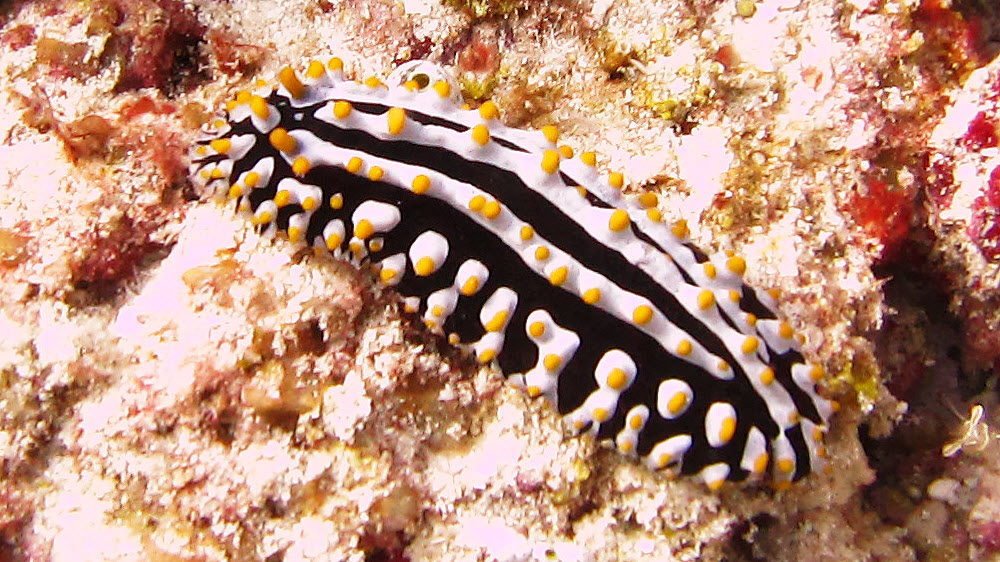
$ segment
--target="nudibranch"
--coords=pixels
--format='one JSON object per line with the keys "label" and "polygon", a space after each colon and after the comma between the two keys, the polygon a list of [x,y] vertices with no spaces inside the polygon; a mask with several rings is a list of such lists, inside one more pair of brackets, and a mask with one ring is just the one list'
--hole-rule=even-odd
{"label": "nudibranch", "polygon": [[283,232],[291,242],[313,245],[344,259],[374,267],[380,282],[399,291],[406,309],[454,344],[466,346],[482,364],[492,363],[531,396],[547,398],[578,432],[589,432],[653,468],[675,474],[697,474],[713,489],[727,480],[769,477],[779,488],[808,474],[824,461],[823,437],[834,405],[816,389],[824,370],[803,360],[793,328],[779,316],[772,295],[743,283],[745,260],[731,253],[710,257],[689,242],[685,223],[664,223],[655,193],[625,197],[621,173],[599,174],[594,152],[572,153],[552,126],[531,132],[505,126],[491,101],[472,109],[461,107],[459,90],[443,69],[426,62],[407,63],[382,80],[345,80],[342,61],[335,58],[325,64],[314,60],[301,77],[291,68],[282,69],[273,85],[262,81],[226,104],[224,115],[211,121],[192,150],[191,178],[203,190],[229,200],[265,233]]}

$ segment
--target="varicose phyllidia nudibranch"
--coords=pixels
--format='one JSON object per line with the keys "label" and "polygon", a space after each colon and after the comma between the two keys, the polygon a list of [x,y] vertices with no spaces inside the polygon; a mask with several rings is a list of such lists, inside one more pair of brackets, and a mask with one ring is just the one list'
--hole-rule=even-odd
{"label": "varicose phyllidia nudibranch", "polygon": [[265,233],[284,232],[292,242],[311,244],[357,264],[372,264],[381,282],[402,294],[405,308],[454,343],[467,346],[481,363],[495,362],[512,382],[552,402],[576,430],[612,440],[621,453],[641,457],[650,468],[700,476],[710,486],[768,474],[779,489],[822,464],[826,423],[835,405],[816,391],[824,370],[803,360],[792,328],[779,316],[771,296],[742,282],[745,260],[731,253],[709,257],[688,241],[685,223],[664,224],[654,193],[625,199],[622,174],[599,175],[594,152],[574,156],[553,127],[531,132],[502,125],[493,102],[472,110],[461,107],[458,89],[445,71],[428,62],[411,62],[396,69],[387,80],[345,81],[342,62],[335,58],[325,64],[313,61],[301,79],[290,67],[282,70],[275,85],[259,81],[254,91],[240,91],[192,149],[192,181],[219,198],[227,197]]}

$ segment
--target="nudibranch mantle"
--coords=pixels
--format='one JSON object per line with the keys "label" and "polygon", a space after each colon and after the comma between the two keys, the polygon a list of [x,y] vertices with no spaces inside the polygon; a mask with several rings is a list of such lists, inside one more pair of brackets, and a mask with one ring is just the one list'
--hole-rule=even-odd
{"label": "nudibranch mantle", "polygon": [[315,246],[359,265],[371,264],[382,283],[400,292],[406,309],[454,343],[467,346],[481,363],[495,362],[511,381],[556,406],[575,430],[611,440],[621,453],[642,458],[650,468],[700,476],[709,486],[768,474],[779,488],[804,476],[823,462],[826,424],[834,405],[816,391],[824,370],[803,360],[793,330],[780,317],[771,296],[742,282],[745,260],[730,253],[709,257],[688,241],[684,223],[664,224],[654,193],[643,194],[633,201],[622,195],[623,176],[597,172],[595,154],[559,146],[556,128],[529,131],[503,126],[491,101],[474,110],[460,107],[458,88],[439,67],[422,61],[401,66],[387,80],[346,81],[340,59],[311,63],[301,79],[290,67],[280,71],[276,85],[261,83],[227,103],[225,115],[209,122],[191,154],[193,181],[204,190],[231,201],[266,233],[284,232],[291,241]]}

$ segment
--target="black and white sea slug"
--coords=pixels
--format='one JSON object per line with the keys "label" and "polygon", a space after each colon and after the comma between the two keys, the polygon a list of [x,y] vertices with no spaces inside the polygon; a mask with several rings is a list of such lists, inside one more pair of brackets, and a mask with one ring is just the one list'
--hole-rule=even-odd
{"label": "black and white sea slug", "polygon": [[225,116],[211,121],[192,151],[192,178],[201,188],[231,200],[265,232],[284,232],[291,241],[318,246],[355,263],[375,266],[380,280],[402,294],[406,308],[456,344],[467,345],[482,363],[495,362],[514,383],[552,402],[576,430],[612,440],[623,454],[640,456],[651,468],[701,476],[709,486],[768,474],[779,488],[810,473],[825,457],[822,441],[833,405],[816,391],[824,370],[804,362],[791,327],[779,317],[771,296],[742,282],[745,260],[730,253],[710,258],[686,240],[685,224],[664,224],[653,193],[626,201],[621,174],[600,175],[593,152],[574,157],[570,148],[558,145],[556,128],[528,131],[503,126],[491,101],[473,110],[460,107],[457,88],[441,69],[426,62],[398,67],[386,84],[374,78],[361,82],[345,80],[340,59],[310,63],[303,79],[286,67],[274,85],[262,83],[227,103]]}

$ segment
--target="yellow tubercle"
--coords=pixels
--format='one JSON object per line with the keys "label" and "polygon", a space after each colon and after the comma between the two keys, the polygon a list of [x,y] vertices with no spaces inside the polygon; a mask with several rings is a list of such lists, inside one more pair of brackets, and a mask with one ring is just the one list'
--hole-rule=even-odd
{"label": "yellow tubercle", "polygon": [[673,457],[669,454],[663,453],[656,458],[654,464],[656,469],[661,469],[667,466],[673,461]]}
{"label": "yellow tubercle", "polygon": [[608,386],[614,390],[619,391],[623,390],[627,381],[627,375],[621,368],[614,368],[609,373],[606,380]]}
{"label": "yellow tubercle", "polygon": [[278,80],[282,84],[292,97],[297,99],[302,97],[305,92],[305,87],[299,79],[294,70],[290,67],[287,66],[279,71]]}
{"label": "yellow tubercle", "polygon": [[612,172],[609,176],[609,184],[616,189],[622,189],[624,186],[624,175],[618,172]]}
{"label": "yellow tubercle", "polygon": [[477,195],[468,201],[468,208],[473,211],[476,212],[480,212],[486,203],[485,197],[481,195]]}
{"label": "yellow tubercle", "polygon": [[775,378],[775,374],[772,368],[766,366],[759,376],[760,382],[766,386],[770,385],[774,382]]}
{"label": "yellow tubercle", "polygon": [[275,149],[287,154],[295,151],[297,147],[297,141],[288,133],[286,129],[280,127],[273,129],[269,135],[270,143]]}
{"label": "yellow tubercle", "polygon": [[688,403],[688,398],[686,394],[681,392],[677,392],[667,401],[667,409],[670,414],[676,416],[686,408]]}
{"label": "yellow tubercle", "polygon": [[558,149],[562,157],[566,159],[570,159],[573,158],[574,154],[572,147],[565,145],[559,145]]}
{"label": "yellow tubercle", "polygon": [[486,364],[491,362],[496,356],[496,351],[493,349],[484,349],[479,353],[477,357],[477,361],[481,364]]}
{"label": "yellow tubercle", "polygon": [[427,192],[430,186],[430,179],[425,175],[416,175],[411,184],[411,188],[412,192],[418,194],[422,194]]}
{"label": "yellow tubercle", "polygon": [[586,165],[591,167],[596,166],[597,162],[597,157],[595,152],[591,151],[584,151],[580,156],[581,161]]}
{"label": "yellow tubercle", "polygon": [[700,309],[705,310],[711,307],[715,304],[715,297],[713,292],[709,289],[705,289],[700,292],[697,299],[698,305]]}
{"label": "yellow tubercle", "polygon": [[392,107],[387,111],[388,125],[388,133],[393,136],[399,135],[403,131],[405,120],[405,110],[400,107]]}
{"label": "yellow tubercle", "polygon": [[491,120],[497,118],[499,115],[499,111],[496,105],[491,101],[485,101],[479,108],[479,112],[481,116],[484,120]]}
{"label": "yellow tubercle", "polygon": [[541,166],[544,171],[549,174],[554,174],[559,168],[560,156],[558,151],[549,149],[543,152],[541,163]]}
{"label": "yellow tubercle", "polygon": [[732,256],[727,259],[726,264],[727,269],[736,275],[741,276],[745,273],[746,269],[746,261],[742,257],[736,256]]}
{"label": "yellow tubercle", "polygon": [[274,204],[279,208],[282,208],[288,205],[291,201],[291,193],[287,190],[282,189],[276,193],[273,199]]}
{"label": "yellow tubercle", "polygon": [[626,211],[620,209],[616,209],[611,214],[609,221],[609,228],[611,231],[618,232],[625,230],[630,224],[630,219]]}
{"label": "yellow tubercle", "polygon": [[549,280],[551,284],[555,286],[559,286],[563,284],[567,280],[569,271],[567,267],[561,266],[553,270],[549,275]]}
{"label": "yellow tubercle", "polygon": [[362,240],[365,240],[369,238],[375,233],[375,229],[371,222],[367,219],[362,219],[355,225],[354,232],[354,236]]}
{"label": "yellow tubercle", "polygon": [[333,57],[328,61],[327,66],[328,69],[334,71],[342,71],[344,66],[343,60],[337,57]]}
{"label": "yellow tubercle", "polygon": [[216,152],[220,154],[227,154],[231,150],[232,146],[230,139],[226,138],[219,138],[210,141],[209,146]]}
{"label": "yellow tubercle", "polygon": [[273,216],[270,212],[266,211],[262,211],[254,216],[251,221],[256,227],[261,225],[268,224],[273,221]]}
{"label": "yellow tubercle", "polygon": [[541,131],[544,137],[550,142],[554,144],[558,142],[559,138],[559,133],[557,127],[553,125],[542,126]]}
{"label": "yellow tubercle", "polygon": [[436,81],[432,87],[438,94],[441,98],[448,98],[451,93],[451,87],[449,83],[445,81]]}
{"label": "yellow tubercle", "polygon": [[360,259],[364,250],[364,245],[356,241],[350,241],[348,245],[350,252],[358,259]]}
{"label": "yellow tubercle", "polygon": [[550,371],[554,371],[558,369],[562,364],[562,359],[558,355],[554,354],[547,354],[543,359],[543,365],[546,369]]}
{"label": "yellow tubercle", "polygon": [[298,176],[303,176],[307,174],[311,168],[311,164],[307,158],[301,156],[296,158],[292,165],[292,171]]}
{"label": "yellow tubercle", "polygon": [[544,323],[535,321],[528,326],[528,332],[532,337],[536,338],[540,338],[545,334],[546,328]]}
{"label": "yellow tubercle", "polygon": [[342,194],[337,193],[331,196],[329,204],[332,209],[338,210],[342,208],[344,202]]}
{"label": "yellow tubercle", "polygon": [[779,333],[781,337],[786,339],[790,339],[794,337],[794,331],[790,325],[786,322],[782,321],[779,328]]}
{"label": "yellow tubercle", "polygon": [[638,305],[633,311],[633,321],[639,325],[644,325],[650,322],[653,317],[653,311],[651,307],[647,305]]}
{"label": "yellow tubercle", "polygon": [[763,452],[754,460],[752,469],[755,474],[762,474],[766,469],[768,465],[769,459],[769,453]]}
{"label": "yellow tubercle", "polygon": [[353,174],[357,174],[363,166],[363,162],[360,157],[354,156],[349,159],[345,167],[347,171]]}
{"label": "yellow tubercle", "polygon": [[681,356],[686,356],[690,355],[693,350],[693,345],[691,341],[687,339],[683,339],[682,341],[678,343],[676,350],[677,354]]}
{"label": "yellow tubercle", "polygon": [[314,60],[309,63],[306,72],[306,76],[314,80],[321,78],[326,72],[324,65],[320,61]]}
{"label": "yellow tubercle", "polygon": [[505,327],[509,313],[505,310],[501,310],[495,314],[493,318],[489,321],[488,321],[484,327],[487,332],[499,332]]}
{"label": "yellow tubercle", "polygon": [[703,265],[703,269],[706,276],[710,279],[715,279],[717,275],[717,271],[715,265],[710,262],[705,262]]}
{"label": "yellow tubercle", "polygon": [[715,492],[720,490],[723,486],[725,482],[725,479],[715,479],[717,480],[706,481],[706,485],[709,489],[711,491]]}
{"label": "yellow tubercle", "polygon": [[658,197],[656,193],[650,192],[644,192],[638,197],[638,201],[641,206],[645,208],[649,208],[656,207],[658,203]]}
{"label": "yellow tubercle", "polygon": [[741,350],[743,353],[748,355],[756,353],[758,349],[759,345],[759,341],[757,337],[753,336],[747,336],[741,345]]}
{"label": "yellow tubercle", "polygon": [[333,103],[333,113],[336,118],[340,119],[344,119],[348,117],[351,113],[353,108],[350,102],[344,100],[340,100]]}
{"label": "yellow tubercle", "polygon": [[736,419],[732,417],[728,417],[723,420],[719,429],[718,438],[724,444],[729,442],[735,434],[736,428]]}
{"label": "yellow tubercle", "polygon": [[250,101],[251,112],[260,119],[265,120],[270,117],[270,109],[265,99],[259,96],[253,96]]}
{"label": "yellow tubercle", "polygon": [[489,201],[482,207],[481,213],[485,218],[492,219],[496,218],[500,214],[501,210],[500,204],[496,201]]}
{"label": "yellow tubercle", "polygon": [[675,235],[674,236],[680,239],[685,239],[689,236],[690,232],[688,228],[687,224],[685,220],[682,219],[675,222],[671,228],[671,232]]}
{"label": "yellow tubercle", "polygon": [[368,178],[373,181],[380,181],[384,176],[384,171],[381,167],[377,166],[372,166],[368,171]]}
{"label": "yellow tubercle", "polygon": [[475,126],[471,129],[471,134],[474,142],[480,146],[485,146],[490,140],[490,135],[489,128],[485,125],[480,124]]}
{"label": "yellow tubercle", "polygon": [[601,293],[600,289],[596,288],[590,288],[585,291],[582,295],[582,300],[588,304],[593,305],[600,301],[601,297]]}
{"label": "yellow tubercle", "polygon": [[522,241],[527,241],[533,238],[534,234],[534,229],[529,225],[524,225],[519,229],[519,234]]}
{"label": "yellow tubercle", "polygon": [[472,276],[465,281],[460,289],[460,293],[465,296],[470,296],[475,294],[479,290],[480,286],[480,281],[478,277]]}
{"label": "yellow tubercle", "polygon": [[425,277],[431,275],[436,269],[436,263],[429,257],[426,256],[419,259],[414,265],[414,271],[418,276]]}

